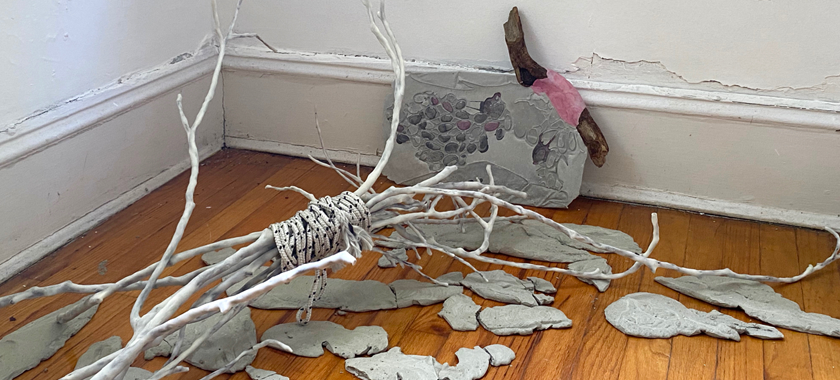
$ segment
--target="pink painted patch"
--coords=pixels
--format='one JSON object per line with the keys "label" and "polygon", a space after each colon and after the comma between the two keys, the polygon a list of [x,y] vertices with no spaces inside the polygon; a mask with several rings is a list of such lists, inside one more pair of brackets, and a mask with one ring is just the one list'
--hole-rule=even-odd
{"label": "pink painted patch", "polygon": [[583,100],[576,88],[561,75],[551,70],[547,70],[548,77],[544,79],[537,79],[531,87],[535,93],[542,94],[546,94],[560,117],[569,124],[577,127],[580,116],[585,107]]}
{"label": "pink painted patch", "polygon": [[492,131],[496,130],[499,126],[499,122],[489,122],[484,125],[484,129],[487,131]]}

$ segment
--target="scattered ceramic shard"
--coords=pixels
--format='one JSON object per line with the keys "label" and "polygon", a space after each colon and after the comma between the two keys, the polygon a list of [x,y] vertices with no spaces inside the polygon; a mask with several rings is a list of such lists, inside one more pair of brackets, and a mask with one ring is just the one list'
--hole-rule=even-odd
{"label": "scattered ceramic shard", "polygon": [[453,295],[463,293],[463,286],[443,286],[432,283],[419,281],[410,279],[395,280],[389,285],[396,296],[397,307],[402,308],[414,305],[426,306],[442,302]]}
{"label": "scattered ceramic shard", "polygon": [[[611,268],[605,259],[600,257],[596,257],[590,260],[584,260],[568,264],[569,269],[581,272],[590,272],[594,270],[598,270],[602,273],[607,274],[612,274]],[[609,287],[612,280],[598,279],[577,278],[583,282],[595,286],[599,292],[605,292]]]}
{"label": "scattered ceramic shard", "polygon": [[261,337],[262,341],[273,339],[284,343],[291,347],[293,354],[306,357],[318,357],[324,354],[324,347],[332,353],[345,359],[363,355],[369,355],[383,351],[388,346],[388,335],[381,326],[362,326],[349,330],[338,324],[327,321],[312,321],[307,324],[289,323],[277,325],[267,330]]}
{"label": "scattered ceramic shard", "polygon": [[[506,200],[522,204],[546,207],[566,207],[579,193],[587,149],[575,126],[563,121],[546,94],[536,93],[531,89],[520,86],[512,74],[455,72],[437,72],[433,73],[412,73],[406,77],[406,93],[396,137],[396,143],[390,160],[383,174],[399,184],[414,184],[431,176],[447,165],[457,165],[458,169],[447,180],[455,182],[479,178],[487,180],[486,165],[491,163],[495,183],[527,193],[526,199],[502,194]],[[386,126],[390,127],[391,110],[386,110]],[[393,107],[393,99],[387,99],[385,107]],[[537,150],[539,139],[546,146]]]}
{"label": "scattered ceramic shard", "polygon": [[[250,316],[250,309],[244,308],[202,343],[185,361],[199,368],[209,371],[214,371],[225,366],[236,358],[240,353],[253,347],[257,342],[255,325]],[[188,348],[194,341],[221,320],[226,314],[216,314],[202,321],[187,325],[185,329],[184,340],[181,346],[181,350]],[[177,331],[164,338],[161,344],[146,351],[144,359],[149,360],[156,356],[170,356],[179,338],[179,332]],[[256,354],[252,353],[244,356],[231,367],[230,373],[241,371],[255,359]]]}
{"label": "scattered ceramic shard", "polygon": [[705,312],[687,308],[679,302],[663,295],[640,292],[627,295],[609,305],[605,310],[605,314],[607,321],[619,330],[628,335],[647,338],[668,338],[678,335],[692,336],[703,333],[713,337],[740,341],[740,333],[763,339],[783,339],[783,334],[773,327],[759,324],[743,322],[717,311]]}
{"label": "scattered ceramic shard", "polygon": [[534,289],[535,291],[547,294],[556,294],[557,290],[550,281],[544,279],[539,277],[528,277],[527,280],[534,284]]}
{"label": "scattered ceramic shard", "polygon": [[[360,312],[393,309],[397,308],[396,299],[394,294],[389,286],[381,282],[370,280],[356,281],[328,278],[324,292],[320,299],[314,303],[314,307],[321,308],[339,309],[345,311]],[[306,305],[315,277],[311,276],[298,276],[287,284],[279,285],[264,295],[251,302],[249,306],[262,309],[298,309]],[[235,292],[248,281],[247,279],[231,287],[228,292]]]}
{"label": "scattered ceramic shard", "polygon": [[483,348],[477,346],[471,349],[467,348],[461,348],[455,353],[459,363],[455,366],[439,363],[431,356],[407,355],[402,353],[400,347],[395,347],[386,352],[377,354],[371,357],[362,357],[345,360],[345,367],[350,373],[364,380],[474,380],[483,377],[490,365],[497,366],[509,364],[516,355],[509,348],[499,345],[493,345]]}
{"label": "scattered ceramic shard", "polygon": [[472,349],[466,348],[461,348],[457,350],[455,354],[458,360],[458,364],[454,367],[444,363],[438,372],[438,378],[442,380],[470,380],[479,379],[485,375],[489,366],[491,359],[490,354],[479,346],[477,346]]}
{"label": "scattered ceramic shard", "polygon": [[41,361],[49,358],[65,345],[66,341],[86,325],[97,311],[96,305],[66,323],[56,323],[56,317],[86,299],[82,299],[76,303],[60,309],[35,320],[0,339],[0,380],[10,380],[24,372],[38,365]]}
{"label": "scattered ceramic shard", "polygon": [[[468,288],[483,298],[505,303],[520,304],[530,306],[537,306],[538,302],[534,296],[533,289],[534,284],[529,281],[522,280],[502,270],[495,270],[486,272],[475,272],[468,274],[461,283]],[[487,280],[481,277],[482,273]]]}
{"label": "scattered ceramic shard", "polygon": [[[490,237],[488,251],[519,258],[560,263],[570,263],[598,258],[587,251],[600,252],[603,251],[589,245],[572,239],[550,226],[538,221],[525,219],[521,221],[497,221]],[[437,242],[444,245],[472,250],[478,248],[483,241],[484,231],[478,223],[470,221],[463,224],[464,232],[457,226],[442,224],[418,224],[417,227],[427,236],[434,236]],[[637,253],[643,252],[636,242],[628,235],[620,231],[594,226],[570,224],[563,225],[591,238],[595,241]],[[397,239],[403,239],[394,231],[390,237]]]}
{"label": "scattered ceramic shard", "polygon": [[361,379],[366,380],[392,380],[396,379],[407,380],[438,380],[437,374],[436,361],[431,356],[406,355],[402,353],[400,347],[394,347],[386,352],[377,354],[371,357],[362,357],[345,360],[345,369],[352,374]]}
{"label": "scattered ceramic shard", "polygon": [[463,273],[459,272],[450,272],[436,278],[436,280],[446,283],[450,285],[460,285],[464,278]]}
{"label": "scattered ceramic shard", "polygon": [[280,375],[273,371],[265,370],[256,368],[249,365],[245,369],[245,371],[252,380],[289,380],[289,378],[284,376]]}
{"label": "scattered ceramic shard", "polygon": [[[102,358],[115,352],[122,348],[122,343],[119,336],[113,336],[103,341],[97,342],[90,346],[87,350],[78,360],[74,370],[78,370],[91,364]],[[150,379],[153,375],[153,373],[144,369],[130,366],[123,380],[143,380]],[[85,379],[91,379],[92,376]]]}
{"label": "scattered ceramic shard", "polygon": [[754,281],[714,276],[697,277],[693,276],[684,276],[679,278],[655,277],[657,282],[679,292],[718,306],[730,308],[740,308],[749,316],[775,326],[812,334],[817,334],[840,337],[840,320],[821,314],[804,312],[796,302],[790,300],[775,292],[770,286]]}
{"label": "scattered ceramic shard", "polygon": [[547,306],[540,306],[530,307],[522,305],[506,305],[494,307],[485,308],[478,315],[478,320],[484,328],[497,335],[527,335],[539,330],[543,330],[551,328],[566,328],[571,327],[572,321],[566,317],[564,313],[558,309]]}
{"label": "scattered ceramic shard", "polygon": [[453,330],[460,331],[475,331],[478,327],[477,313],[481,308],[479,305],[475,304],[472,298],[463,294],[455,294],[444,301],[442,310],[437,314],[441,317],[451,326]]}
{"label": "scattered ceramic shard", "polygon": [[550,305],[554,302],[555,298],[552,296],[537,293],[533,295],[539,305]]}
{"label": "scattered ceramic shard", "polygon": [[509,364],[514,360],[516,356],[513,350],[506,346],[499,344],[494,344],[484,347],[490,356],[490,364],[495,367]]}
{"label": "scattered ceramic shard", "polygon": [[407,251],[403,248],[398,248],[390,251],[386,254],[383,254],[378,261],[378,266],[382,268],[393,268],[397,266],[400,261],[398,260],[406,261],[408,260]]}
{"label": "scattered ceramic shard", "polygon": [[225,260],[227,258],[235,253],[237,251],[234,249],[229,247],[223,249],[206,253],[201,256],[202,261],[207,265],[213,265]]}

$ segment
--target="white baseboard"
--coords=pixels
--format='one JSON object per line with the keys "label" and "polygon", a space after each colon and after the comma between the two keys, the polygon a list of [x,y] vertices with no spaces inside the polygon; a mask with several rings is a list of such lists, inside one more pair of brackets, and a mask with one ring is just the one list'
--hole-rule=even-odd
{"label": "white baseboard", "polygon": [[840,215],[830,215],[764,206],[740,202],[736,202],[713,199],[652,189],[644,189],[622,186],[612,186],[585,184],[580,192],[582,196],[649,205],[723,216],[819,229],[830,227],[836,230],[840,230]]}
{"label": "white baseboard", "polygon": [[[781,93],[770,95],[681,88],[604,82],[572,78],[605,134],[612,150],[603,169],[587,163],[582,194],[591,196],[806,227],[837,226],[840,220],[840,148],[840,102],[787,98]],[[355,163],[357,151],[365,154],[363,162],[375,163],[377,149],[383,145],[382,106],[369,98],[385,99],[393,79],[389,62],[378,58],[292,52],[274,53],[251,47],[237,46],[231,49],[225,62],[225,85],[236,98],[226,112],[226,139],[228,146],[301,156],[321,153],[311,132],[312,108],[317,107],[327,146],[341,146],[333,160]],[[407,62],[408,71],[462,70],[481,71],[474,68]],[[273,104],[264,99],[282,99]]]}
{"label": "white baseboard", "polygon": [[[176,165],[168,168],[157,175],[117,197],[62,228],[51,235],[22,251],[5,262],[0,263],[0,284],[26,268],[42,259],[82,234],[88,231],[151,192],[190,168],[190,163],[187,159]],[[205,146],[198,152],[202,160],[221,150],[221,146]]]}
{"label": "white baseboard", "polygon": [[[314,147],[271,141],[266,141],[226,136],[225,141],[226,147],[258,151],[306,158],[310,156],[320,160],[326,159],[322,149]],[[354,164],[359,163],[365,166],[375,166],[379,160],[379,156],[364,154],[332,149],[327,149],[327,153],[332,161],[341,163]]]}

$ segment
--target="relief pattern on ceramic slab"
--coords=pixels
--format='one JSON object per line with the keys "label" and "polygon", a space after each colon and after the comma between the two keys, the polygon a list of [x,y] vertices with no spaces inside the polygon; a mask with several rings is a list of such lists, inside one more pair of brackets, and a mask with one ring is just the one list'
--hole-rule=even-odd
{"label": "relief pattern on ceramic slab", "polygon": [[771,326],[744,322],[714,310],[708,313],[687,308],[678,301],[662,295],[642,292],[627,295],[609,305],[605,310],[605,315],[608,322],[619,330],[628,335],[647,338],[668,338],[678,335],[694,336],[703,333],[713,337],[740,341],[740,333],[763,339],[783,339],[783,334]]}
{"label": "relief pattern on ceramic slab", "polygon": [[826,335],[840,338],[840,320],[821,314],[804,312],[797,303],[788,299],[777,293],[769,286],[760,282],[715,276],[698,277],[692,276],[685,276],[677,278],[656,277],[655,281],[672,289],[687,295],[721,307],[742,309],[747,315],[772,325],[806,333]]}
{"label": "relief pattern on ceramic slab", "polygon": [[[518,84],[513,75],[497,73],[437,72],[410,74],[406,79],[406,100],[401,112],[395,148],[390,161],[384,172],[387,177],[401,184],[413,184],[427,178],[449,164],[461,167],[447,179],[451,182],[479,179],[487,181],[485,165],[492,164],[495,183],[528,193],[528,199],[502,198],[521,204],[549,207],[566,207],[579,193],[587,150],[575,126],[569,125],[561,119],[546,96]],[[386,125],[389,125],[393,99],[386,100]]]}
{"label": "relief pattern on ceramic slab", "polygon": [[268,329],[261,337],[262,341],[271,339],[283,342],[292,348],[292,353],[299,356],[310,357],[319,357],[324,354],[324,348],[336,355],[345,359],[363,355],[368,355],[382,352],[388,345],[388,336],[385,330],[379,326],[359,326],[352,330],[347,329],[340,325],[329,321],[312,321],[304,325],[295,322],[276,325]]}

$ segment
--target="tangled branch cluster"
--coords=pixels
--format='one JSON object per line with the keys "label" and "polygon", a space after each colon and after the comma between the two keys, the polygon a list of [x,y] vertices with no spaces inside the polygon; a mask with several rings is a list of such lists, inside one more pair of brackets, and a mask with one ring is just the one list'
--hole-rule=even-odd
{"label": "tangled branch cluster", "polygon": [[[405,85],[405,68],[403,56],[385,16],[383,3],[376,11],[367,0],[363,1],[368,13],[371,30],[387,52],[394,72],[394,107],[390,133],[382,158],[364,181],[357,166],[356,174],[336,167],[330,160],[317,163],[332,168],[358,190],[320,199],[297,187],[271,188],[282,191],[295,191],[310,199],[309,207],[288,220],[274,224],[265,230],[217,242],[175,254],[195,204],[192,200],[198,177],[198,158],[195,133],[215,92],[227,42],[231,38],[259,36],[233,32],[242,1],[238,1],[232,22],[226,33],[222,32],[214,0],[213,5],[215,27],[220,49],[210,87],[201,108],[191,125],[184,113],[179,94],[177,104],[188,140],[191,172],[186,194],[186,206],[172,238],[160,261],[112,284],[80,285],[70,282],[44,287],[35,287],[21,293],[0,297],[0,307],[33,298],[70,293],[92,293],[86,300],[57,318],[60,323],[67,322],[117,292],[142,289],[131,311],[130,322],[135,333],[124,348],[64,377],[68,380],[79,380],[91,377],[95,380],[121,379],[134,359],[142,352],[161,343],[164,337],[182,330],[185,326],[221,313],[225,317],[188,347],[182,347],[183,339],[177,343],[168,362],[154,374],[153,380],[189,370],[179,364],[212,334],[257,297],[305,272],[316,271],[318,277],[308,303],[298,314],[299,321],[307,322],[312,304],[322,291],[327,269],[354,263],[364,249],[390,255],[384,247],[399,246],[417,251],[423,248],[442,252],[476,270],[469,262],[474,261],[553,272],[589,279],[615,279],[634,273],[643,266],[653,270],[666,268],[690,275],[714,275],[769,282],[795,282],[837,260],[840,249],[840,235],[827,228],[838,240],[835,250],[825,261],[793,277],[777,277],[736,273],[728,269],[697,270],[654,259],[651,255],[659,240],[658,216],[652,213],[653,239],[645,252],[641,254],[599,243],[533,211],[500,199],[501,194],[525,197],[523,193],[495,184],[492,171],[487,167],[487,182],[444,182],[458,167],[447,167],[429,179],[410,187],[391,187],[378,194],[372,190],[393,150]],[[484,256],[497,220],[536,219],[577,241],[588,244],[599,252],[619,255],[634,262],[628,270],[618,273],[584,272],[530,263],[515,262]],[[484,230],[483,243],[473,251],[445,245],[423,234],[417,225],[425,223],[447,223],[458,225],[467,222],[478,223]],[[203,253],[245,244],[233,255],[216,264],[204,267],[178,277],[161,277],[165,268]],[[179,286],[176,292],[141,316],[140,311],[153,289],[170,286]],[[243,353],[240,357],[266,346],[288,351],[288,346],[276,341],[266,341]],[[195,295],[201,295],[188,311],[175,316],[176,311]],[[235,295],[223,296],[233,284],[251,278]],[[394,228],[402,238],[398,240],[376,233],[387,228]],[[395,260],[422,273],[419,266],[393,256]],[[205,380],[229,370],[230,365],[205,376]],[[514,217],[499,217],[500,208],[516,213]],[[250,278],[267,263],[269,268],[262,275]],[[489,215],[481,215],[478,209],[489,205]],[[450,203],[454,206],[444,210],[442,205]]]}

